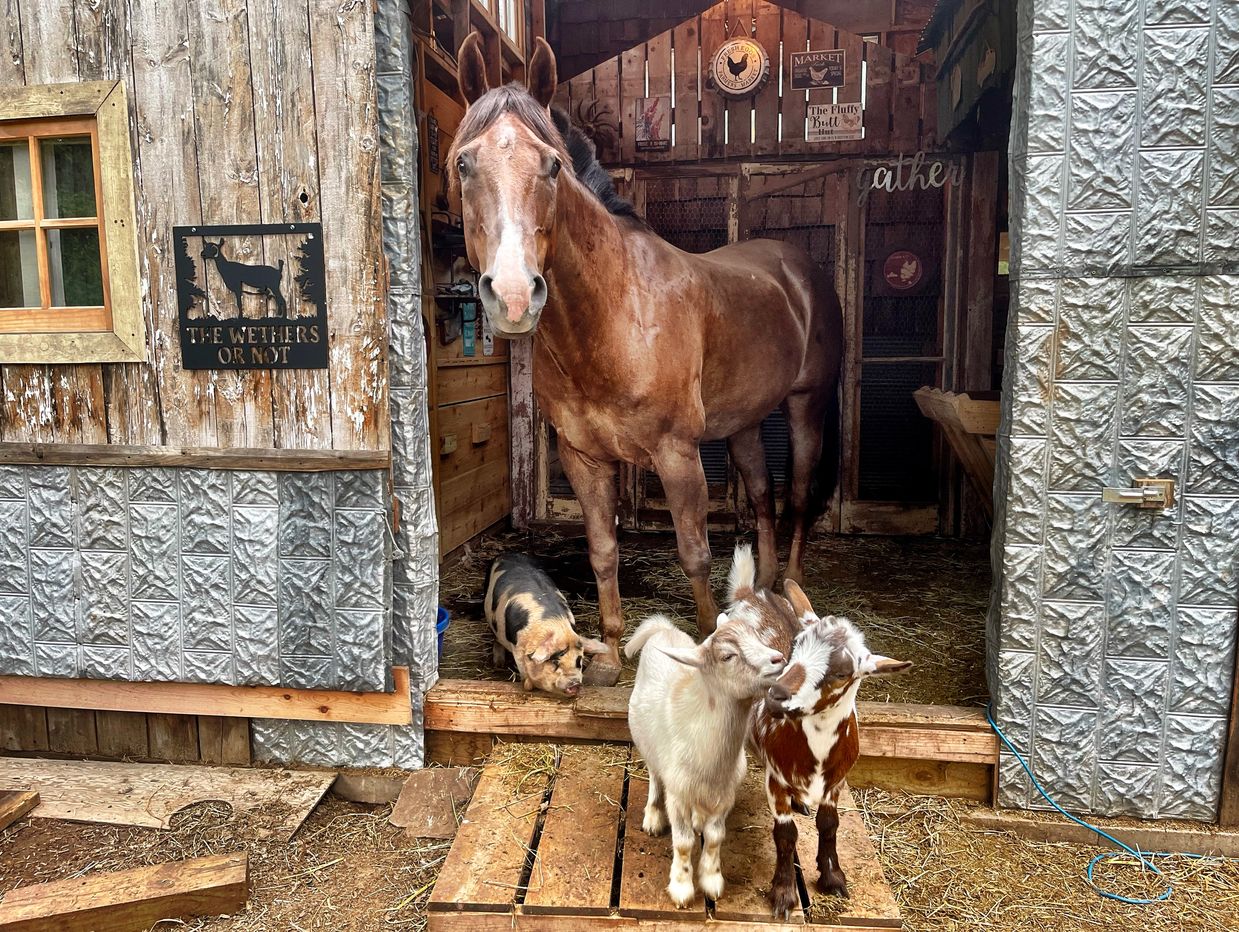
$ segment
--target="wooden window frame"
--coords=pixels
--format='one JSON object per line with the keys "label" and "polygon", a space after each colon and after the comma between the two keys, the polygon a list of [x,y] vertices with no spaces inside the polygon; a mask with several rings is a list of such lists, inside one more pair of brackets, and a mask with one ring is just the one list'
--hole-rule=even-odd
{"label": "wooden window frame", "polygon": [[[1,222],[0,229],[96,227],[99,233],[104,299],[103,307],[55,309],[0,309],[0,363],[62,363],[145,362],[146,345],[139,284],[128,102],[123,84],[114,80],[11,88],[0,106],[0,138],[12,139],[56,135],[90,135],[95,169],[96,218],[42,219],[41,165],[31,164],[35,203],[35,221]],[[47,282],[40,271],[41,304],[48,305]],[[40,270],[45,265],[45,240],[39,236]],[[51,314],[61,317],[51,326],[47,319]],[[28,329],[15,330],[22,320],[29,324]],[[35,128],[29,121],[38,120],[44,124]]]}

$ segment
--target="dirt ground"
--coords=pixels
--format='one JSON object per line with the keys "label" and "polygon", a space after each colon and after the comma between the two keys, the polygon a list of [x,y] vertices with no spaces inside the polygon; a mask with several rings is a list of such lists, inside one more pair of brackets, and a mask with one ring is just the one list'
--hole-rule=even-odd
{"label": "dirt ground", "polygon": [[[805,589],[819,614],[847,615],[860,627],[873,651],[915,663],[911,671],[898,677],[866,683],[860,697],[867,700],[973,705],[987,702],[984,672],[985,621],[991,579],[987,546],[981,542],[927,538],[821,537],[812,541],[806,562]],[[473,679],[515,678],[511,670],[494,671],[491,659],[491,635],[484,622],[482,599],[486,567],[501,551],[514,550],[537,555],[570,602],[580,630],[592,634],[598,631],[595,584],[584,539],[542,530],[533,535],[511,532],[490,535],[442,573],[441,600],[452,616],[440,666],[441,677]],[[695,634],[695,613],[689,586],[677,562],[673,535],[646,533],[620,536],[620,587],[628,632],[650,613],[665,612],[677,618],[684,629]],[[735,537],[712,532],[714,591],[722,598]],[[636,670],[628,664],[619,683],[630,684]]]}
{"label": "dirt ground", "polygon": [[[387,823],[390,806],[359,806],[328,795],[290,843],[263,837],[263,819],[236,817],[223,804],[205,803],[182,811],[167,832],[23,818],[0,836],[0,893],[15,886],[214,853],[249,851],[251,863],[251,893],[249,909],[235,917],[163,922],[154,928],[219,932],[371,932],[386,929],[417,930],[425,928],[425,904],[449,843],[408,838]],[[1081,932],[1156,929],[1160,932],[1220,932],[1239,929],[1239,860],[1169,861],[1164,866],[1176,890],[1171,902],[1145,907],[1123,905],[1098,898],[1080,876],[1089,858],[1103,849],[1025,842],[1010,834],[979,832],[964,821],[975,805],[866,789],[855,794],[905,918],[905,932]],[[1127,894],[1158,892],[1135,871],[1104,864],[1097,871]]]}

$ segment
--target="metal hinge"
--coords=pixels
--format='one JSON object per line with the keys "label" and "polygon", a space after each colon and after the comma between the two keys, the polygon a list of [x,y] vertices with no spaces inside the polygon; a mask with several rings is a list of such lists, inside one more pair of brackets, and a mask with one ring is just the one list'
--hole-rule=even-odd
{"label": "metal hinge", "polygon": [[1143,509],[1168,509],[1174,506],[1175,479],[1171,478],[1138,478],[1133,480],[1133,488],[1104,488],[1102,494],[1103,502],[1133,505]]}

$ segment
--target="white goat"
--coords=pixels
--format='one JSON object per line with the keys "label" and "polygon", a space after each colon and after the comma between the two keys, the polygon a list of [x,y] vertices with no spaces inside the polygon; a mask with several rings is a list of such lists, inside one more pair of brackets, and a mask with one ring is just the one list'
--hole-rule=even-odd
{"label": "white goat", "polygon": [[697,832],[704,836],[700,862],[700,889],[708,898],[719,899],[724,887],[719,854],[725,834],[725,822],[746,769],[744,740],[751,703],[768,689],[784,666],[784,654],[763,645],[748,625],[730,622],[722,613],[716,631],[698,646],[663,614],[646,618],[624,648],[629,659],[643,649],[629,708],[629,723],[633,741],[647,764],[650,784],[642,829],[652,835],[661,834],[671,822],[673,853],[668,893],[678,907],[688,907],[694,896],[692,857]]}

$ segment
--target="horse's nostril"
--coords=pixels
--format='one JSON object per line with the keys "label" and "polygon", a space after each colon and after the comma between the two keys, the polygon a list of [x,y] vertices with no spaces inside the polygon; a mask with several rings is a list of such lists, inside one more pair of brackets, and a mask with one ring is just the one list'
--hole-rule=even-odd
{"label": "horse's nostril", "polygon": [[547,297],[547,286],[544,278],[541,274],[537,274],[532,278],[531,287],[530,310],[535,311],[539,310],[545,304]]}
{"label": "horse's nostril", "polygon": [[493,286],[493,277],[488,274],[483,274],[479,280],[479,295],[485,301],[493,301],[496,297]]}

